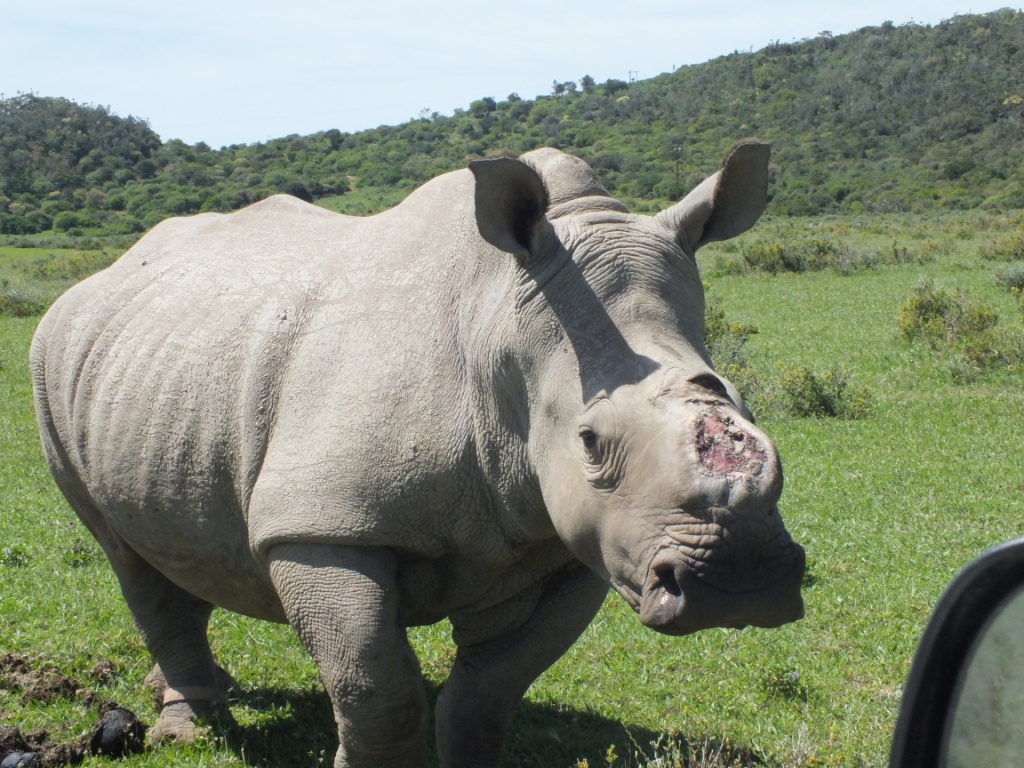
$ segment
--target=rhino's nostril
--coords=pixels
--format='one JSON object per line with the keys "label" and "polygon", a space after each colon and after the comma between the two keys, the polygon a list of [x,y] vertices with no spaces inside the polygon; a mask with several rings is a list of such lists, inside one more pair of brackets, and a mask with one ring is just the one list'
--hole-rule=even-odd
{"label": "rhino's nostril", "polygon": [[668,593],[674,597],[679,597],[682,593],[682,589],[676,577],[674,570],[668,566],[655,569],[655,574],[657,578],[657,585],[664,589]]}

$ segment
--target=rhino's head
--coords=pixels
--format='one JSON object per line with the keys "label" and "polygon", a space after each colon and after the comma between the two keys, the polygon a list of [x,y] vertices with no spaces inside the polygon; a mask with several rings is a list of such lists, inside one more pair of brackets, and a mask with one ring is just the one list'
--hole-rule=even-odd
{"label": "rhino's head", "polygon": [[582,161],[549,149],[519,158],[475,162],[477,222],[484,239],[517,258],[519,278],[515,300],[516,334],[528,341],[516,356],[528,394],[528,425],[519,425],[547,512],[558,534],[577,557],[602,576],[637,610],[643,623],[666,634],[683,634],[714,626],[776,626],[802,616],[800,589],[805,554],[785,530],[777,506],[782,488],[782,467],[773,442],[757,427],[733,385],[714,372],[703,342],[705,300],[693,252],[706,242],[732,237],[753,226],[763,210],[768,180],[768,145],[747,142],[733,149],[722,169],[672,208],[652,217],[633,216],[607,193]]}

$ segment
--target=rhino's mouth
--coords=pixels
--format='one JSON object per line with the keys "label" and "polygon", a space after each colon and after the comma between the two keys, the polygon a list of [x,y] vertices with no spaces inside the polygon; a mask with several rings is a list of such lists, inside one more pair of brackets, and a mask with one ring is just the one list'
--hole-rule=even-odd
{"label": "rhino's mouth", "polygon": [[742,628],[749,625],[773,627],[799,619],[803,614],[803,604],[800,592],[805,557],[803,549],[783,533],[781,541],[769,542],[759,553],[738,551],[733,548],[708,546],[696,551],[677,542],[659,550],[652,559],[642,586],[612,579],[612,585],[639,615],[643,624],[666,634],[681,635],[712,627]]}

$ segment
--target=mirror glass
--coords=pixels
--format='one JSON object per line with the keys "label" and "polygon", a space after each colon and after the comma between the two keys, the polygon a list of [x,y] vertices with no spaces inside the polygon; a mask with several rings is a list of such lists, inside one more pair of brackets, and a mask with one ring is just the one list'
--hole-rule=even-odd
{"label": "mirror glass", "polygon": [[1000,608],[978,639],[959,683],[950,725],[946,733],[942,765],[948,768],[976,768],[980,766],[995,768],[1024,766],[1024,590],[1018,590]]}

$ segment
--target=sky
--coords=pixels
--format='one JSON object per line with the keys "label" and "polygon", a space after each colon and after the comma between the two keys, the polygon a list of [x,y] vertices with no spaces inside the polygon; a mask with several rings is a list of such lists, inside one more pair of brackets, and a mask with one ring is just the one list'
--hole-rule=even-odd
{"label": "sky", "polygon": [[972,6],[969,0],[777,0],[736,0],[730,3],[683,0],[523,0],[496,3],[480,0],[301,0],[269,3],[258,0],[0,0],[0,96],[28,93],[106,107],[117,115],[145,119],[162,140],[202,141],[215,148],[337,128],[346,133],[403,122],[436,112],[446,116],[487,95],[501,101],[514,92],[527,99],[551,93],[552,84],[592,76],[595,81],[645,79],[734,52],[758,50],[776,41],[793,43],[828,31],[836,35],[889,21],[932,25],[967,13],[985,13],[1007,6],[1006,0],[989,0],[990,6]]}

